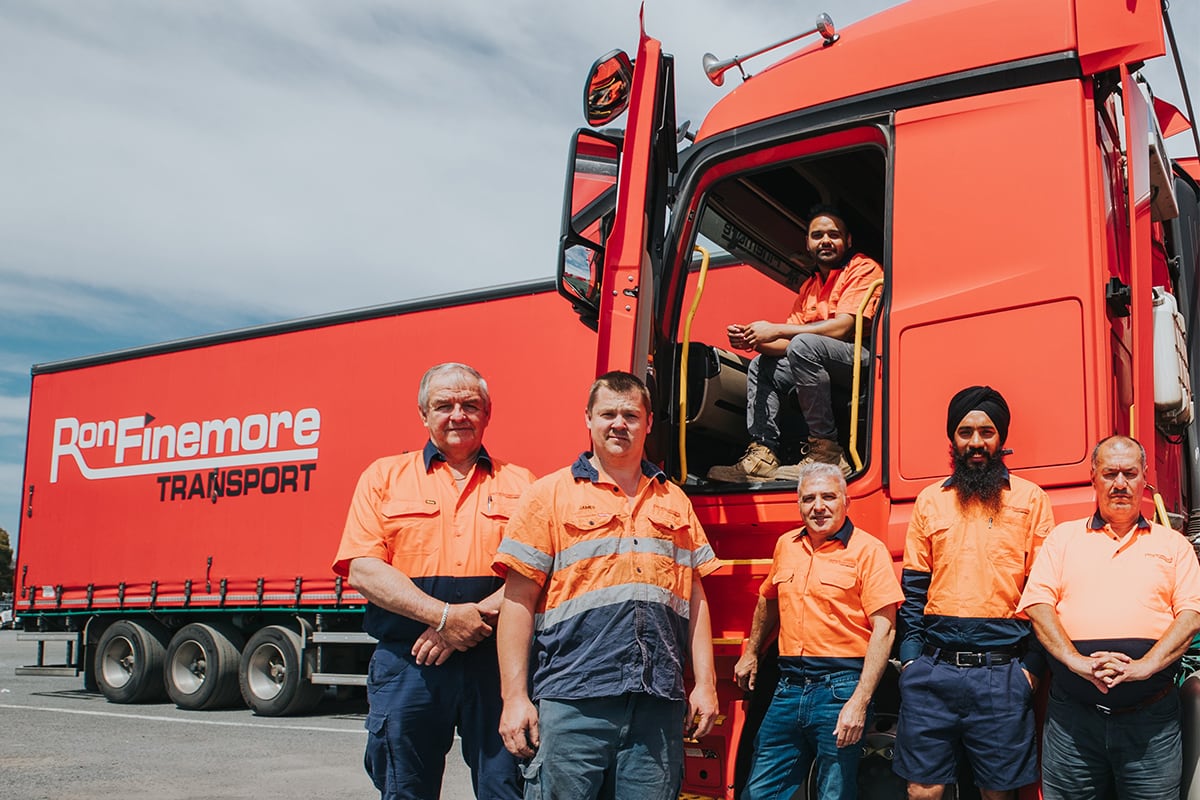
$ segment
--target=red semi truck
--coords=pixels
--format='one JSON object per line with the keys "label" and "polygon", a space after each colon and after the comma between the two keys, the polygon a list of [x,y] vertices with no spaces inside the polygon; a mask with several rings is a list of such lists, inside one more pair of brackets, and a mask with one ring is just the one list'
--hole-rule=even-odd
{"label": "red semi truck", "polygon": [[[743,775],[757,708],[730,680],[775,539],[797,523],[793,483],[731,486],[705,480],[710,465],[734,462],[745,445],[745,354],[728,352],[727,323],[783,317],[809,270],[804,244],[806,210],[819,201],[843,208],[859,248],[884,265],[879,314],[858,335],[872,359],[841,398],[843,442],[855,466],[849,490],[855,524],[880,536],[898,561],[915,494],[948,470],[943,414],[949,395],[966,384],[987,383],[1003,391],[1014,411],[1008,465],[1048,490],[1060,520],[1090,514],[1089,448],[1110,432],[1133,434],[1148,447],[1157,514],[1195,539],[1200,531],[1200,424],[1192,413],[1200,310],[1200,167],[1195,159],[1169,159],[1162,139],[1190,130],[1185,116],[1156,98],[1137,70],[1165,53],[1169,20],[1157,4],[1115,0],[913,0],[838,31],[824,18],[798,50],[747,78],[742,58],[706,58],[704,68],[718,84],[736,67],[744,79],[715,105],[694,135],[675,123],[672,57],[643,32],[634,59],[618,51],[596,61],[584,92],[588,128],[573,136],[563,219],[557,293],[520,291],[320,320],[35,368],[17,580],[17,608],[28,635],[71,640],[70,663],[117,700],[158,692],[157,663],[177,704],[204,692],[233,697],[231,663],[239,661],[242,695],[259,713],[285,713],[311,703],[317,685],[355,683],[362,644],[354,619],[362,600],[327,571],[354,477],[373,457],[421,443],[410,397],[421,369],[439,360],[468,360],[491,380],[497,404],[488,447],[543,474],[583,447],[578,398],[591,376],[618,367],[647,376],[656,406],[650,453],[687,490],[724,566],[705,581],[712,607],[723,716],[711,735],[686,747],[685,790],[693,796],[733,797]],[[882,688],[862,784],[865,797],[896,790],[885,760],[897,705],[894,681]],[[527,324],[553,332],[534,353],[512,335]],[[458,326],[474,335],[448,341],[428,331]]]}

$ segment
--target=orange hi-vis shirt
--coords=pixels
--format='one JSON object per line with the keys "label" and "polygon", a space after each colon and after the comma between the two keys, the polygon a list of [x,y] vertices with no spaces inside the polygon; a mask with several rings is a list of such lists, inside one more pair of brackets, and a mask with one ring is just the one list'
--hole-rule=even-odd
{"label": "orange hi-vis shirt", "polygon": [[[446,603],[479,602],[501,586],[490,566],[521,494],[535,479],[530,470],[492,458],[483,450],[461,494],[445,461],[431,443],[424,450],[382,458],[370,465],[362,474],[355,489],[333,571],[347,577],[352,559],[369,556],[385,561],[409,577],[423,591]],[[364,630],[382,641],[409,641],[420,635],[427,626],[369,604],[364,615]]]}
{"label": "orange hi-vis shirt", "polygon": [[847,518],[839,531],[814,550],[813,541],[803,527],[783,534],[776,543],[771,567],[760,588],[760,596],[779,603],[779,640],[780,666],[784,673],[810,676],[849,669],[861,671],[872,631],[870,615],[903,600],[903,594],[896,578],[891,555],[880,540],[858,528]]}
{"label": "orange hi-vis shirt", "polygon": [[628,498],[608,476],[595,469],[584,452],[571,467],[559,470],[537,481],[521,499],[492,567],[501,575],[516,571],[543,587],[537,604],[531,661],[534,699],[580,699],[640,692],[671,700],[684,699],[683,667],[689,653],[689,628],[693,583],[720,566],[686,495],[650,462],[642,462],[643,475],[636,495]]}
{"label": "orange hi-vis shirt", "polygon": [[[884,277],[882,269],[876,261],[861,254],[855,254],[842,268],[830,271],[828,278],[823,281],[819,270],[807,279],[800,287],[787,323],[791,325],[807,324],[827,320],[838,314],[856,315],[870,283]],[[873,318],[878,300],[878,295],[864,308],[864,317]]]}
{"label": "orange hi-vis shirt", "polygon": [[[1011,474],[1008,487],[1001,491],[999,511],[989,511],[977,505],[962,510],[951,478],[923,489],[917,497],[907,534],[902,577],[905,600],[900,613],[900,661],[913,660],[925,646],[962,651],[985,651],[1019,645],[1030,633],[1029,621],[1017,618],[1016,610],[1026,579],[1042,544],[1054,524],[1051,502],[1040,486]],[[1040,653],[1024,660],[1028,667],[1040,669]]]}
{"label": "orange hi-vis shirt", "polygon": [[[1066,522],[1054,528],[1041,549],[1018,607],[1022,613],[1035,604],[1051,605],[1076,648],[1084,655],[1099,651],[1117,651],[1139,659],[1155,644],[1183,611],[1200,612],[1200,563],[1190,542],[1175,530],[1140,519],[1134,529],[1120,538],[1097,512],[1093,517]],[[1105,694],[1052,659],[1053,675],[1069,695],[1081,701],[1118,708],[1131,706],[1171,684],[1178,664],[1174,663],[1148,680],[1118,684]]]}

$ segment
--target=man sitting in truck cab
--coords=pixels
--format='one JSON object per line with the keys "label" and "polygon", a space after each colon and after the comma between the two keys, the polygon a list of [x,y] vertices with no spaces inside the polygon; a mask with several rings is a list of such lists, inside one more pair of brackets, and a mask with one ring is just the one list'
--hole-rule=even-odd
{"label": "man sitting in truck cab", "polygon": [[[709,480],[740,483],[794,479],[799,471],[796,465],[781,466],[780,455],[785,445],[779,419],[789,394],[795,392],[807,429],[807,454],[803,461],[837,464],[847,476],[852,471],[839,444],[831,397],[831,380],[849,386],[853,370],[855,315],[872,282],[884,276],[880,264],[865,255],[853,253],[851,236],[842,214],[834,207],[821,205],[811,209],[806,246],[817,268],[801,286],[790,314],[783,324],[761,320],[727,327],[731,347],[758,352],[749,365],[747,385],[747,426],[752,441],[737,464],[710,468]],[[867,319],[874,315],[877,297],[863,310]]]}

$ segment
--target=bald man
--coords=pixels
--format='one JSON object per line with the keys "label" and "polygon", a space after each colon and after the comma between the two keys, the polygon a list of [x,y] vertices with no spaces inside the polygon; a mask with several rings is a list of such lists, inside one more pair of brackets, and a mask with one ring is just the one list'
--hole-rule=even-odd
{"label": "bald man", "polygon": [[1140,443],[1127,437],[1117,435],[1101,441],[1092,452],[1092,479],[1098,509],[1091,517],[1064,523],[1053,529],[1031,574],[1020,604],[1048,653],[1053,676],[1043,737],[1043,795],[1046,800],[1097,800],[1111,796],[1153,800],[1179,797],[1182,759],[1179,698],[1174,683],[1181,657],[1200,628],[1200,567],[1191,544],[1178,532],[1146,520],[1139,511],[1146,486],[1146,455]]}

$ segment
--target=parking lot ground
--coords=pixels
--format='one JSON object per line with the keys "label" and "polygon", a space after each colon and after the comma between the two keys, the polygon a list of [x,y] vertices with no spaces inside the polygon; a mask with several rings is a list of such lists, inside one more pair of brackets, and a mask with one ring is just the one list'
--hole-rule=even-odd
{"label": "parking lot ground", "polygon": [[[36,662],[36,644],[17,641],[15,631],[0,632],[0,800],[67,800],[118,797],[130,800],[198,800],[266,797],[364,799],[378,796],[362,767],[366,700],[333,701],[327,698],[313,715],[287,718],[261,718],[242,708],[202,712],[178,710],[173,704],[117,705],[82,689],[82,678],[16,676],[15,667]],[[442,797],[451,800],[472,798],[469,775],[456,746],[448,756]]]}

